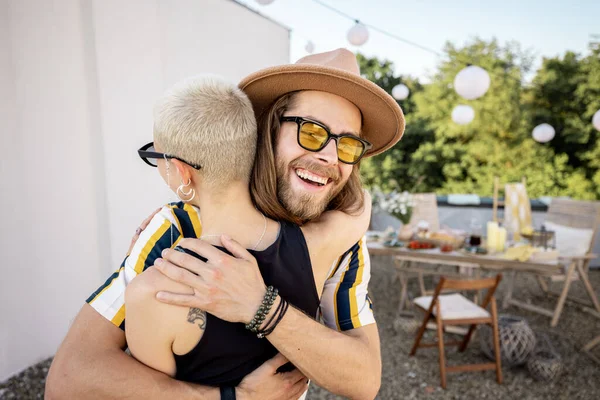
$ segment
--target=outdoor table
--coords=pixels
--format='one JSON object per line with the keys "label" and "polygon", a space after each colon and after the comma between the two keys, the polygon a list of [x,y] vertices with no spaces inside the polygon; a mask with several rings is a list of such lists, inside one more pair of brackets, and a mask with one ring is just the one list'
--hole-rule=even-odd
{"label": "outdoor table", "polygon": [[[592,314],[600,317],[600,305],[589,280],[587,272],[583,267],[585,257],[569,258],[564,258],[551,262],[539,262],[511,260],[504,258],[502,254],[491,254],[483,255],[473,254],[461,251],[441,252],[439,248],[424,250],[413,250],[402,247],[387,247],[378,242],[367,242],[370,255],[383,255],[392,256],[401,262],[397,266],[401,287],[399,311],[403,309],[408,300],[407,289],[407,273],[418,273],[421,292],[425,292],[422,278],[423,268],[415,268],[410,265],[411,262],[418,262],[427,265],[446,265],[471,268],[479,275],[479,271],[485,270],[509,273],[509,286],[504,297],[503,306],[513,305],[548,316],[552,318],[551,326],[556,326],[568,295],[569,283],[577,269],[595,310]],[[560,295],[555,310],[549,310],[512,299],[512,291],[515,272],[523,272],[532,273],[540,277],[550,277],[566,273],[567,280]]]}

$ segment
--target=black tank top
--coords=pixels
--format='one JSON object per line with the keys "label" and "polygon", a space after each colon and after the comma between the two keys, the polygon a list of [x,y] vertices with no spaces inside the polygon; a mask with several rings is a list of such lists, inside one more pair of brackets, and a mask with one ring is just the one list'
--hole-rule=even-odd
{"label": "black tank top", "polygon": [[[243,323],[228,323],[208,313],[205,331],[198,344],[186,355],[174,355],[177,369],[176,379],[201,384],[215,386],[237,386],[242,379],[278,352],[266,338],[260,339],[253,333],[246,329]],[[265,284],[274,286],[279,290],[279,294],[295,307],[310,316],[315,317],[320,302],[313,275],[312,267],[306,242],[302,232],[298,226],[290,223],[281,222],[280,232],[276,241],[264,251],[248,251],[256,258]]]}

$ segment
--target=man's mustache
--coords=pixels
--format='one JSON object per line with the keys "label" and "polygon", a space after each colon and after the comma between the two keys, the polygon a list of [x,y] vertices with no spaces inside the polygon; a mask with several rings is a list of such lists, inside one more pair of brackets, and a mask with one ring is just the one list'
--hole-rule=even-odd
{"label": "man's mustache", "polygon": [[304,169],[312,172],[320,176],[330,178],[332,182],[337,183],[341,179],[341,175],[337,167],[326,167],[320,164],[311,162],[304,160],[295,160],[289,163],[291,168],[298,169]]}

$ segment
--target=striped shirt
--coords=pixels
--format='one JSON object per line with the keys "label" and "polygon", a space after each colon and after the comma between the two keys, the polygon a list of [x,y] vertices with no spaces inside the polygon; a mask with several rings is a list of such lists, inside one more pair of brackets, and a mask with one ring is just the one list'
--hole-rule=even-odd
{"label": "striped shirt", "polygon": [[[160,257],[162,250],[175,247],[182,238],[197,238],[201,236],[201,227],[199,209],[183,202],[167,204],[153,218],[119,268],[86,301],[99,313],[121,329],[125,328],[125,312],[124,295],[127,284],[140,273],[154,264],[155,260]],[[344,331],[368,325],[375,322],[367,289],[370,277],[370,261],[366,246],[366,240],[364,237],[342,255],[331,267],[321,298],[319,314],[323,323],[333,329]]]}

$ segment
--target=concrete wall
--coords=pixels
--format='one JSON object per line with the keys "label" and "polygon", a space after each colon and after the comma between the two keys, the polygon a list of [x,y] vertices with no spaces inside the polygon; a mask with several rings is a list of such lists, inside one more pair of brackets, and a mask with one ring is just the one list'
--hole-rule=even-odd
{"label": "concrete wall", "polygon": [[287,29],[229,0],[143,0],[115,1],[65,0],[59,1],[7,0],[0,3],[0,130],[2,141],[0,200],[4,214],[0,250],[3,255],[0,289],[0,381],[36,362],[53,354],[66,332],[70,322],[87,297],[120,264],[135,228],[150,211],[172,198],[158,174],[138,159],[136,149],[152,139],[152,104],[168,86],[185,77],[201,73],[215,73],[235,81],[260,68],[289,62],[289,33]]}

